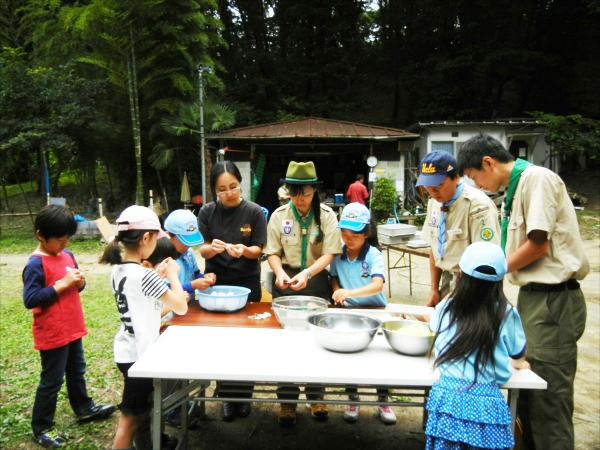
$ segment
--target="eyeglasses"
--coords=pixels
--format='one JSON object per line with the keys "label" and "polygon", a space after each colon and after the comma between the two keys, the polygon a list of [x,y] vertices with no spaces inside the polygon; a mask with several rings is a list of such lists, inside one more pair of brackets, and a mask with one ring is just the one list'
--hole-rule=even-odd
{"label": "eyeglasses", "polygon": [[237,187],[229,190],[218,192],[216,194],[217,196],[221,196],[229,194],[233,194],[240,190],[242,188],[239,186]]}

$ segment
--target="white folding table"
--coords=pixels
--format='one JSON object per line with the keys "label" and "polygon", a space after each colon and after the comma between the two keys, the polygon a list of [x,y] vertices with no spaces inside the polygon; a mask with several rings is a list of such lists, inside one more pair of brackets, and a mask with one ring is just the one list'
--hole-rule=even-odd
{"label": "white folding table", "polygon": [[[242,383],[299,384],[313,383],[319,385],[341,387],[351,385],[366,387],[384,387],[392,389],[418,389],[427,391],[439,377],[439,372],[432,370],[431,361],[424,356],[416,357],[401,355],[393,350],[382,335],[376,335],[372,343],[365,350],[355,353],[337,353],[326,350],[317,343],[310,331],[295,331],[279,329],[179,326],[170,326],[151,347],[130,369],[129,376],[154,378],[153,444],[155,449],[160,449],[161,425],[163,409],[167,410],[187,402],[189,393],[198,389],[202,390],[213,381],[234,381]],[[514,371],[511,378],[502,388],[509,391],[509,403],[514,426],[518,389],[546,389],[546,382],[530,370]],[[162,382],[169,379],[183,380],[183,387],[169,397],[162,399]],[[252,401],[311,403],[306,400],[282,400],[274,399],[252,399]],[[187,418],[186,408],[182,408],[182,428],[185,434]],[[347,396],[342,400],[319,400],[318,403],[348,403]],[[215,398],[203,396],[200,400],[224,401],[223,397]],[[408,406],[424,406],[424,403],[404,403]],[[181,445],[186,445],[185,435]],[[383,404],[376,402],[367,402],[373,404]],[[186,380],[195,380],[188,384]]]}

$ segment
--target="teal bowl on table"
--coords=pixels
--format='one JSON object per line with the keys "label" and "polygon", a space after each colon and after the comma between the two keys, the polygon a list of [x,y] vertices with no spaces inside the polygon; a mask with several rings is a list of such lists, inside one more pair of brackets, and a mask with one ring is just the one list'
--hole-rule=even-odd
{"label": "teal bowl on table", "polygon": [[206,290],[195,290],[195,298],[199,301],[200,307],[208,311],[215,312],[234,312],[240,310],[245,307],[249,294],[251,290],[245,287],[222,285],[208,287]]}

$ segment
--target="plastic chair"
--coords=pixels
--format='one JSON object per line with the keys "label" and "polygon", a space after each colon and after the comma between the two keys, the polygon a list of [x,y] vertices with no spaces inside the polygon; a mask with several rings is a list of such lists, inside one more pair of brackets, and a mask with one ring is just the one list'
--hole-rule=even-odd
{"label": "plastic chair", "polygon": [[268,222],[269,211],[268,210],[266,207],[261,206],[261,208],[263,211],[265,215],[265,220]]}

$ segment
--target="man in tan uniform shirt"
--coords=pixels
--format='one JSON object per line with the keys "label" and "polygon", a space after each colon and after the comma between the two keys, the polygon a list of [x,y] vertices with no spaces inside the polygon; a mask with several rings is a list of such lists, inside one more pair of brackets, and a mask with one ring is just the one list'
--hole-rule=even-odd
{"label": "man in tan uniform shirt", "polygon": [[523,443],[527,449],[574,449],[573,412],[573,387],[577,363],[577,341],[584,332],[586,317],[586,303],[578,282],[586,276],[590,268],[579,233],[577,218],[565,186],[559,176],[547,169],[535,166],[523,160],[516,160],[496,139],[481,135],[466,141],[459,155],[459,169],[475,181],[477,185],[491,191],[497,191],[501,185],[507,187],[506,201],[503,206],[502,243],[507,257],[509,282],[519,286],[518,305],[527,340],[527,359],[533,371],[547,382],[547,390],[522,391],[519,396],[517,412],[523,427]]}
{"label": "man in tan uniform shirt", "polygon": [[[447,152],[431,152],[421,161],[421,171],[416,186],[424,186],[432,198],[429,200],[426,219],[422,232],[422,238],[431,245],[430,260],[431,289],[426,306],[434,306],[451,291],[454,274],[461,272],[458,264],[460,257],[471,243],[479,241],[491,242],[499,245],[500,241],[498,214],[496,206],[486,194],[464,183],[459,176],[455,158]],[[443,236],[439,234],[441,229],[445,229]]]}

